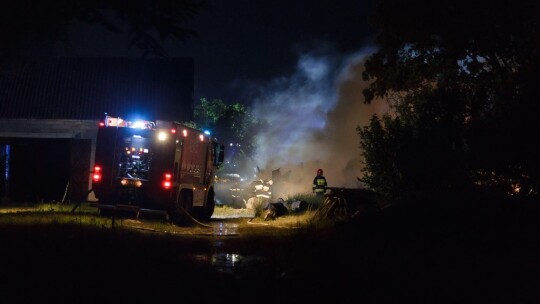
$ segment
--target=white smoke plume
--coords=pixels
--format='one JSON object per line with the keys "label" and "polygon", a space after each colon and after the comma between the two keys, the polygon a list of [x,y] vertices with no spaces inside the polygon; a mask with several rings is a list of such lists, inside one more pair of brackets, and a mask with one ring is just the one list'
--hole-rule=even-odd
{"label": "white smoke plume", "polygon": [[306,193],[311,191],[312,182],[318,168],[323,169],[329,185],[335,187],[357,188],[362,186],[356,179],[361,176],[361,160],[360,139],[356,130],[357,126],[365,126],[374,112],[380,114],[387,112],[387,104],[378,99],[370,105],[365,105],[362,90],[368,85],[362,78],[363,64],[370,51],[364,50],[346,57],[327,54],[306,54],[299,57],[296,72],[288,77],[279,78],[259,88],[257,97],[252,106],[253,114],[270,126],[258,132],[254,165],[262,169],[262,179],[270,179],[272,170],[280,169],[281,174],[290,174],[284,194]]}

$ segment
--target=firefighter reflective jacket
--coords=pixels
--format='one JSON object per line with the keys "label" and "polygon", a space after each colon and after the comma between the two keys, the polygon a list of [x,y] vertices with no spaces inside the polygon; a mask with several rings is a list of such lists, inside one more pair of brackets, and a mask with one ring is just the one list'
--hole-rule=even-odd
{"label": "firefighter reflective jacket", "polygon": [[254,186],[255,196],[258,197],[266,198],[270,198],[271,194],[270,188],[268,183],[264,183],[262,180],[258,180],[254,182]]}
{"label": "firefighter reflective jacket", "polygon": [[313,183],[313,191],[316,193],[324,193],[326,192],[327,182],[324,176],[320,175],[318,175],[314,178]]}

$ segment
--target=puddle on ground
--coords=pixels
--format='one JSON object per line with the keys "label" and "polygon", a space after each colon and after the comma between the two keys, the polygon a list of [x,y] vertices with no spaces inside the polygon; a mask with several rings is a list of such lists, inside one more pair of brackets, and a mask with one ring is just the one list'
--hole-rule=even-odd
{"label": "puddle on ground", "polygon": [[[243,272],[248,272],[265,261],[265,258],[261,256],[251,255],[242,255],[236,252],[230,252],[224,248],[225,239],[216,239],[214,242],[214,253],[200,253],[191,255],[188,259],[193,259],[194,262],[204,266],[207,266],[215,271],[219,273],[232,274],[238,275]],[[231,231],[237,228],[237,225],[231,225],[234,227],[226,227],[230,224],[223,224],[223,230]]]}
{"label": "puddle on ground", "polygon": [[239,273],[252,270],[254,267],[264,262],[264,258],[259,256],[251,256],[253,255],[246,256],[235,253],[220,252],[212,254],[196,254],[192,256],[195,263],[199,263],[208,265],[214,270],[219,273],[232,274],[239,274]]}
{"label": "puddle on ground", "polygon": [[243,256],[239,254],[235,253],[217,253],[212,255],[211,262],[213,267],[217,272],[224,273],[232,274],[240,271],[244,271],[252,269],[255,266],[263,262],[265,258],[254,256]]}

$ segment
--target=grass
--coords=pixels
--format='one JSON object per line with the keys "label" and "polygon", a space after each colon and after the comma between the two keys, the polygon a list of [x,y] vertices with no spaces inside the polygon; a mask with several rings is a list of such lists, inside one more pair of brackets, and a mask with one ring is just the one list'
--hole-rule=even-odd
{"label": "grass", "polygon": [[[323,299],[338,303],[401,303],[413,301],[427,303],[494,303],[498,298],[504,303],[526,303],[515,297],[519,292],[523,296],[537,297],[538,258],[538,239],[540,208],[535,204],[528,208],[512,205],[487,213],[485,209],[452,215],[445,209],[438,212],[387,208],[365,224],[326,230],[309,229],[322,224],[310,222],[314,209],[301,214],[283,216],[271,221],[255,218],[213,219],[209,224],[214,227],[180,227],[158,220],[117,219],[115,228],[111,229],[111,219],[97,216],[97,210],[84,204],[72,214],[73,205],[46,204],[0,206],[0,241],[4,258],[0,283],[3,293],[17,296],[20,302],[27,302],[24,296],[49,297],[57,302],[62,295],[72,302],[83,297],[90,302],[128,301],[141,299],[141,293],[147,293],[154,302],[161,302],[154,297],[176,295],[189,302],[235,301],[240,304],[255,299],[273,303],[314,302]],[[238,235],[227,236],[214,233],[219,224],[237,229]],[[216,213],[240,212],[234,208],[218,207]],[[288,229],[299,226],[307,229]]]}
{"label": "grass", "polygon": [[296,228],[294,229],[303,228],[309,228],[313,226],[312,219],[314,211],[307,211],[300,214],[291,214],[278,217],[274,220],[265,221],[263,216],[255,217],[249,222],[252,224],[265,225],[270,227],[283,228]]}
{"label": "grass", "polygon": [[[247,229],[254,226],[265,226],[269,228],[291,228],[295,229],[302,228],[310,228],[314,226],[312,220],[315,210],[310,210],[300,213],[291,213],[278,217],[274,220],[264,221],[264,211],[262,205],[257,205],[255,210],[243,209],[237,209],[226,206],[216,206],[213,217],[216,218],[228,218],[235,217],[239,219],[238,224],[240,229]],[[243,222],[242,219],[246,219]]]}
{"label": "grass", "polygon": [[220,206],[216,206],[213,217],[218,218],[225,218],[233,216],[250,218],[249,224],[254,225],[265,226],[279,228],[292,228],[296,229],[301,228],[316,228],[325,227],[328,225],[313,221],[313,216],[322,203],[323,199],[310,193],[298,193],[286,198],[286,202],[302,201],[306,202],[308,206],[307,211],[297,213],[290,210],[286,215],[278,217],[273,220],[264,220],[265,214],[264,205],[262,201],[258,204],[255,204],[253,209],[236,209],[226,205]]}
{"label": "grass", "polygon": [[296,201],[294,200],[304,201],[308,203],[308,205],[312,207],[312,209],[316,209],[317,208],[321,205],[323,201],[323,197],[319,197],[314,194],[310,193],[299,193],[292,195],[289,199],[289,201]]}
{"label": "grass", "polygon": [[[72,213],[73,205],[68,204],[45,203],[0,206],[0,241],[3,245],[3,256],[11,263],[4,264],[2,270],[7,283],[0,281],[3,287],[16,288],[24,286],[36,289],[42,287],[46,293],[36,291],[32,294],[54,297],[81,293],[99,298],[107,290],[114,295],[122,294],[122,290],[143,292],[160,291],[152,296],[167,295],[163,290],[179,291],[189,303],[204,297],[226,299],[228,295],[249,293],[258,294],[257,289],[273,282],[287,284],[296,277],[304,277],[305,267],[295,259],[304,254],[305,246],[313,236],[298,229],[283,229],[294,227],[308,218],[308,214],[281,217],[264,225],[247,222],[252,218],[212,219],[208,224],[213,227],[180,227],[161,220],[149,219],[117,218],[113,229],[111,218],[99,216],[96,208],[83,204]],[[234,208],[218,207],[215,212],[223,214],[239,212]],[[222,227],[237,230],[230,235],[216,233]],[[62,288],[61,292],[50,292],[57,287]],[[110,298],[104,296],[103,300],[110,302]],[[208,294],[207,289],[214,291]]]}
{"label": "grass", "polygon": [[291,211],[272,220],[265,220],[265,211],[262,204],[256,205],[254,209],[237,209],[226,205],[216,206],[211,221],[205,225],[180,226],[172,224],[164,218],[152,218],[141,214],[140,219],[136,219],[134,214],[126,216],[117,216],[114,220],[110,217],[100,216],[97,208],[93,207],[87,203],[83,203],[74,208],[74,204],[62,204],[55,202],[46,202],[35,204],[24,204],[0,205],[0,224],[22,225],[41,224],[71,224],[108,228],[135,230],[168,234],[193,235],[211,235],[215,233],[216,223],[225,222],[235,226],[235,231],[244,234],[255,234],[266,233],[270,235],[278,233],[276,229],[288,228],[293,229],[325,229],[333,224],[329,221],[314,220],[314,215],[321,205],[324,199],[311,193],[298,193],[286,198],[287,202],[302,201],[307,202],[307,211],[297,212]]}
{"label": "grass", "polygon": [[88,227],[122,230],[127,230],[162,234],[199,236],[214,235],[220,222],[230,226],[234,226],[235,233],[245,235],[253,234],[257,235],[264,234],[273,235],[287,233],[283,231],[277,232],[283,228],[307,228],[312,226],[311,219],[314,211],[308,211],[301,214],[291,214],[279,217],[271,221],[266,221],[261,217],[254,216],[254,211],[246,209],[237,209],[226,206],[216,206],[213,217],[209,223],[204,222],[205,226],[195,224],[187,226],[180,226],[172,224],[164,218],[149,218],[142,215],[137,219],[133,216],[118,216],[114,220],[110,217],[100,216],[97,208],[93,207],[86,203],[80,204],[73,213],[74,205],[51,202],[52,203],[24,204],[0,205],[0,225],[20,226],[43,225],[53,224],[58,225],[74,225]]}
{"label": "grass", "polygon": [[82,204],[75,212],[72,212],[74,205],[68,204],[46,203],[41,203],[37,204],[0,205],[0,223],[5,224],[81,224],[99,226],[108,226],[106,218],[99,217],[96,209],[91,207],[86,204]]}

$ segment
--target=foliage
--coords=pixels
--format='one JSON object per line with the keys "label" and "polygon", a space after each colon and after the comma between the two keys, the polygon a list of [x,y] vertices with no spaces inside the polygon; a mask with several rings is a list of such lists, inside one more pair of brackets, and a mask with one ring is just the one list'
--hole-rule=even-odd
{"label": "foliage", "polygon": [[0,34],[3,40],[0,46],[0,63],[8,63],[16,59],[46,55],[53,52],[58,43],[69,46],[69,39],[70,31],[79,23],[95,26],[100,26],[112,32],[126,34],[129,41],[125,48],[134,47],[142,51],[143,56],[151,55],[167,56],[159,41],[171,38],[181,40],[197,36],[194,31],[186,27],[187,22],[208,6],[201,0],[183,0],[179,1],[161,0],[150,1],[138,0],[129,1],[115,0],[43,0],[41,1],[3,1],[0,5]]}
{"label": "foliage", "polygon": [[298,193],[291,195],[288,199],[288,201],[305,201],[308,205],[308,209],[313,210],[319,208],[323,201],[324,197],[320,197],[312,193]]}
{"label": "foliage", "polygon": [[203,128],[211,130],[218,136],[218,140],[225,144],[227,149],[226,158],[229,164],[235,165],[250,157],[254,149],[255,137],[259,124],[253,116],[249,108],[239,103],[226,104],[220,99],[207,100],[206,98],[201,98],[200,102],[195,108],[195,123]]}
{"label": "foliage", "polygon": [[470,186],[482,186],[514,195],[538,194],[540,177],[539,162],[535,159],[540,152],[533,141],[540,128],[535,121],[540,112],[539,96],[536,88],[539,79],[540,31],[540,6],[537,2],[500,0],[494,1],[414,1],[382,0],[373,20],[379,30],[376,40],[379,48],[365,63],[364,79],[371,82],[364,92],[367,104],[378,98],[385,98],[395,110],[395,117],[373,118],[369,126],[358,130],[366,163],[366,174],[363,180],[370,187],[389,195],[406,192],[410,193],[454,190]]}
{"label": "foliage", "polygon": [[258,198],[257,202],[253,203],[254,217],[263,217],[264,215],[264,211],[265,203],[267,203],[262,198]]}
{"label": "foliage", "polygon": [[399,119],[393,120],[385,115],[383,119],[389,125],[385,128],[381,120],[374,114],[369,124],[371,125],[362,128],[358,127],[357,129],[362,139],[361,145],[365,166],[366,173],[361,180],[363,182],[379,193],[389,194],[393,196],[402,193],[403,188],[402,184],[404,180],[401,175],[398,157],[400,154],[400,145],[396,139],[400,137],[397,132],[401,124]]}

